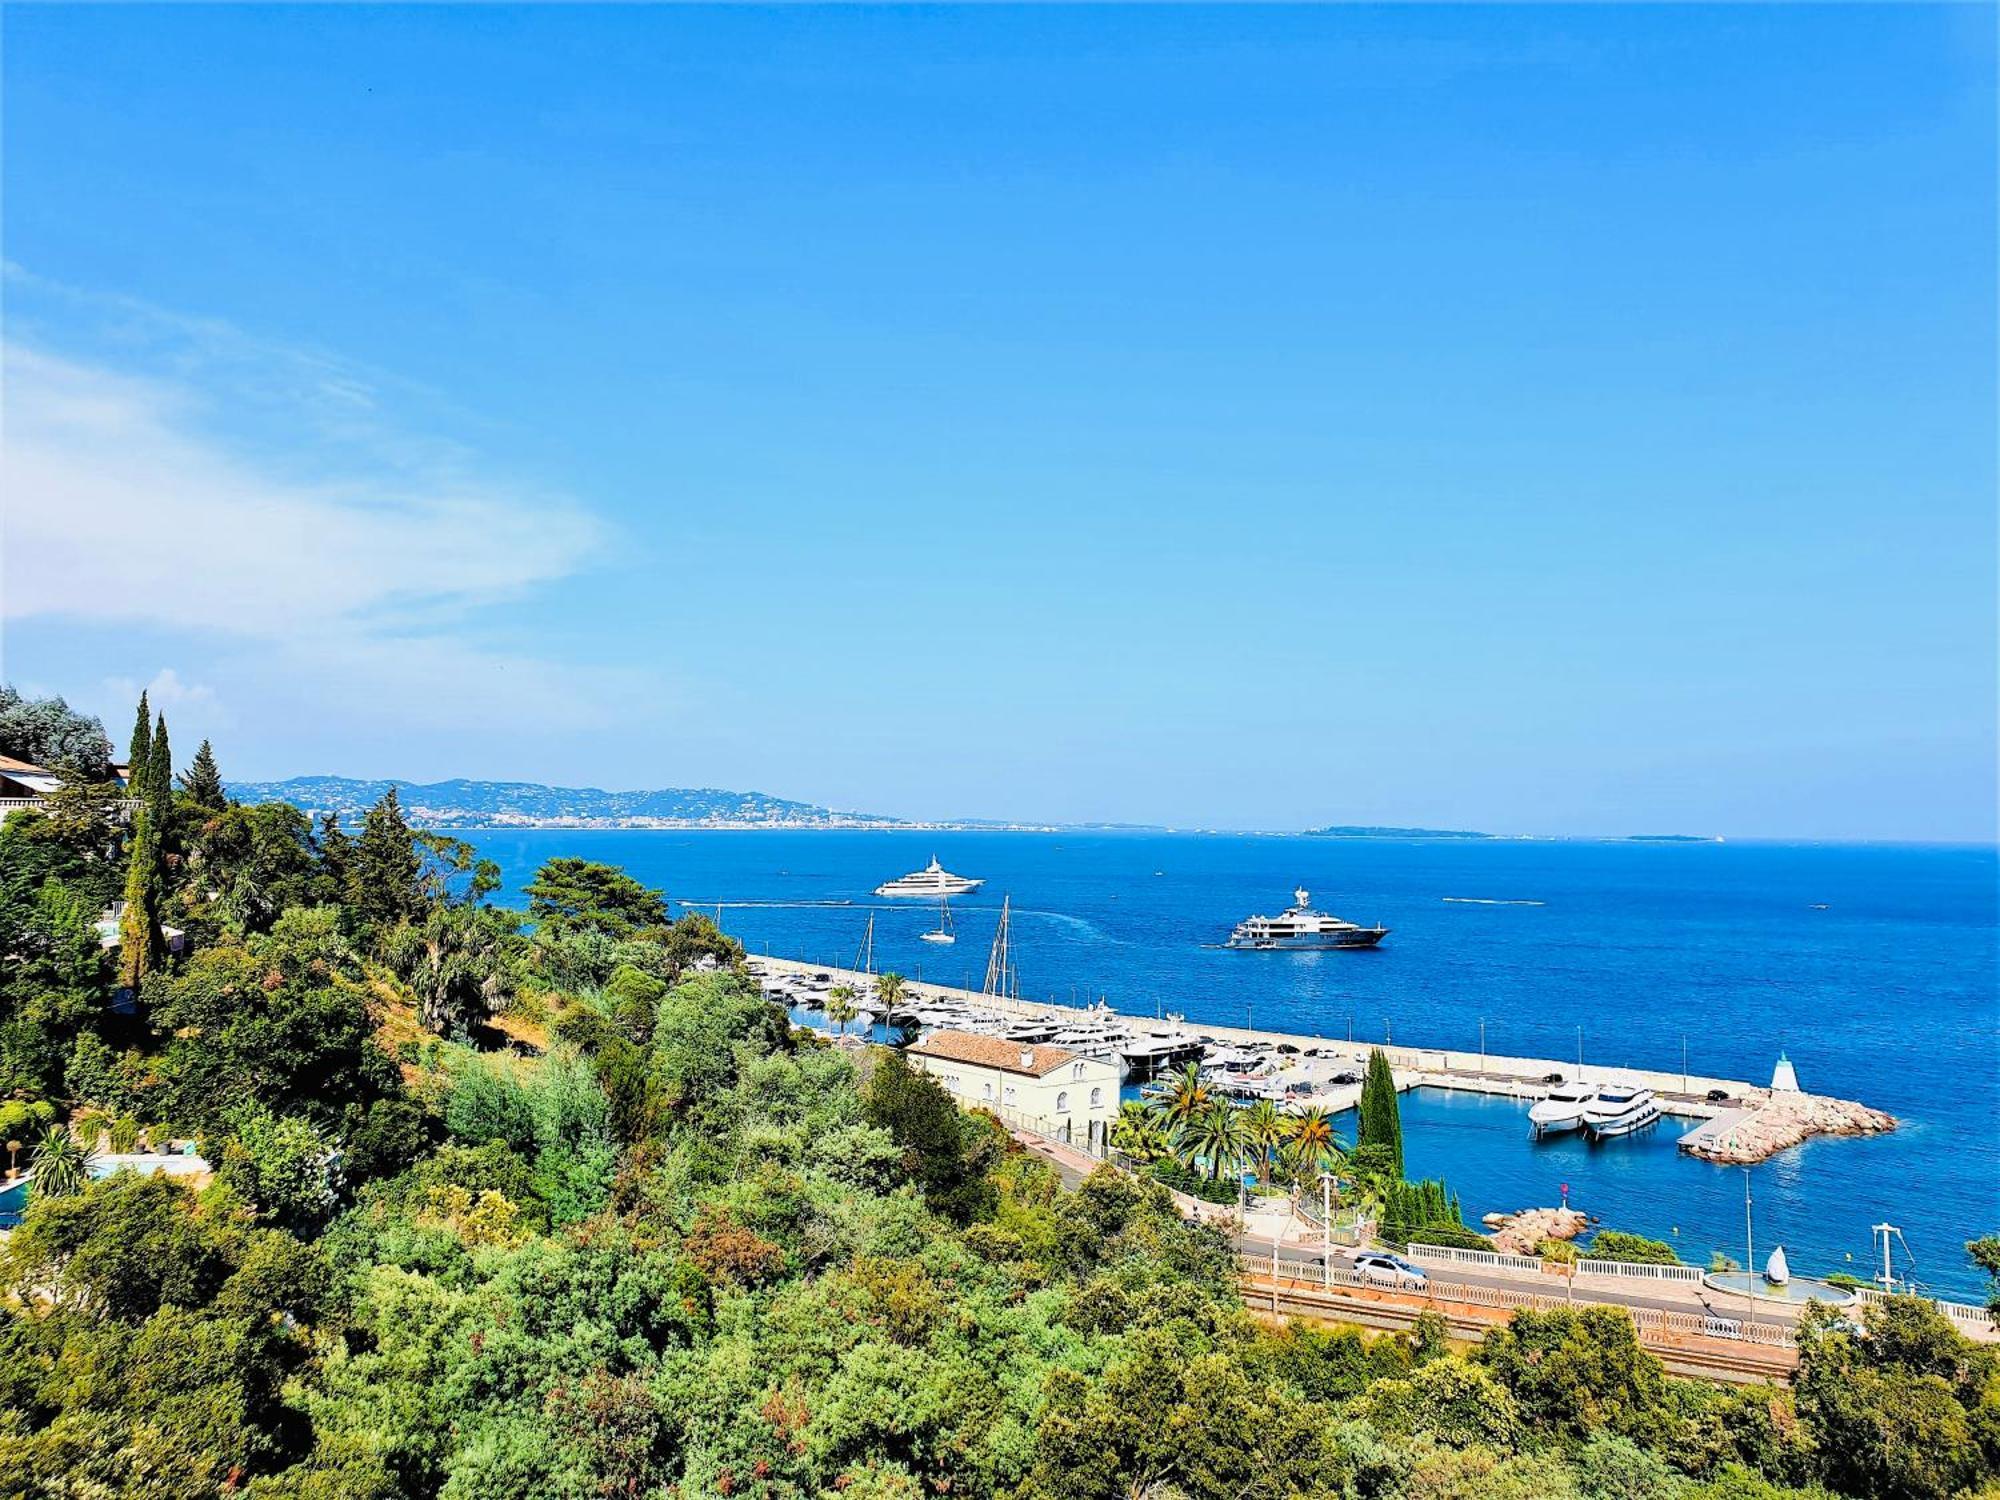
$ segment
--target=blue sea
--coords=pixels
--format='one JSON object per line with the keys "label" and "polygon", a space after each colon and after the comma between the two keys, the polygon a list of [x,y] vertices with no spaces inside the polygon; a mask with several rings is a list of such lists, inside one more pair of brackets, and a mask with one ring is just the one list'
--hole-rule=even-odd
{"label": "blue sea", "polygon": [[[1012,895],[1014,949],[1023,995],[1076,1003],[1101,996],[1126,1013],[1184,1012],[1191,1020],[1462,1049],[1506,1054],[1574,1058],[1581,1026],[1586,1063],[1681,1069],[1762,1082],[1785,1051],[1805,1088],[1885,1108],[1905,1123],[1889,1137],[1813,1141],[1750,1171],[1758,1259],[1780,1242],[1799,1272],[1869,1271],[1872,1223],[1901,1225],[1921,1280],[1934,1294],[1983,1301],[1984,1281],[1964,1260],[1963,1241],[2000,1230],[2000,873],[1994,848],[1559,841],[1358,840],[1146,833],[482,831],[474,840],[502,866],[510,900],[544,858],[567,853],[618,864],[679,902],[705,908],[752,951],[852,964],[873,909],[877,968],[977,988],[1003,894]],[[1744,1254],[1744,1173],[1679,1156],[1672,1120],[1643,1136],[1593,1147],[1574,1137],[1534,1144],[1519,1104],[1420,1090],[1402,1102],[1411,1174],[1446,1176],[1469,1217],[1568,1200],[1608,1224],[1674,1241],[1686,1260]],[[1217,947],[1240,917],[1287,906],[1294,885],[1309,887],[1315,907],[1393,931],[1377,951],[1240,953]],[[875,884],[924,864],[934,851],[947,868],[988,882],[952,906],[960,941],[945,950],[919,942],[936,908],[871,898]]]}

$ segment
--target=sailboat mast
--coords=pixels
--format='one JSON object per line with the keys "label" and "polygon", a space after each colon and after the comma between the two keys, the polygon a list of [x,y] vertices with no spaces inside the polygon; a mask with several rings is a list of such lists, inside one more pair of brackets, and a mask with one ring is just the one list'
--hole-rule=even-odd
{"label": "sailboat mast", "polygon": [[857,956],[856,969],[865,974],[872,975],[872,950],[875,915],[871,909],[867,919],[861,950]]}
{"label": "sailboat mast", "polygon": [[1005,996],[1012,994],[1012,967],[1009,953],[1010,895],[1003,897],[1003,904],[990,954],[983,990],[987,994]]}

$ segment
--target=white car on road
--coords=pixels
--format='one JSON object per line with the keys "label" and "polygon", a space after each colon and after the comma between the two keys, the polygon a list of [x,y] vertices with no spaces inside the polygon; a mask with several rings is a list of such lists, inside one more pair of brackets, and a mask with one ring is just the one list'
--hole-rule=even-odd
{"label": "white car on road", "polygon": [[1384,1252],[1361,1252],[1353,1258],[1353,1269],[1361,1279],[1369,1283],[1421,1290],[1427,1286],[1427,1277],[1419,1267],[1398,1256]]}

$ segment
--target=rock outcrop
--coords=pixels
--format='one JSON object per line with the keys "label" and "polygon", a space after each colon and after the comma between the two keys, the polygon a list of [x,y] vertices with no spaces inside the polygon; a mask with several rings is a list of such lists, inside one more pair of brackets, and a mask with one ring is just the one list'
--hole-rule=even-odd
{"label": "rock outcrop", "polygon": [[1499,1252],[1520,1255],[1534,1255],[1545,1239],[1571,1240],[1584,1231],[1591,1221],[1579,1210],[1562,1208],[1534,1208],[1507,1215],[1487,1215],[1484,1221],[1493,1229],[1493,1248]]}

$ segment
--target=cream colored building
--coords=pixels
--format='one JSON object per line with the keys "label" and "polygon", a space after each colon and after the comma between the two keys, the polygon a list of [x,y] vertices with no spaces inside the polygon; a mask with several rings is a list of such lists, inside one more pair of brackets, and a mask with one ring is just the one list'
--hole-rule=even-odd
{"label": "cream colored building", "polygon": [[938,1081],[962,1107],[988,1109],[1005,1122],[1101,1154],[1119,1107],[1119,1068],[1114,1062],[1090,1058],[1053,1045],[1020,1043],[949,1028],[931,1033],[905,1052],[910,1062]]}

